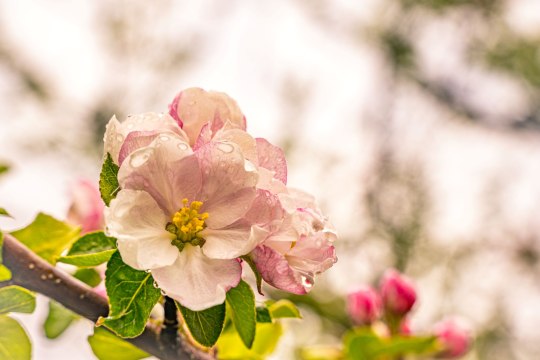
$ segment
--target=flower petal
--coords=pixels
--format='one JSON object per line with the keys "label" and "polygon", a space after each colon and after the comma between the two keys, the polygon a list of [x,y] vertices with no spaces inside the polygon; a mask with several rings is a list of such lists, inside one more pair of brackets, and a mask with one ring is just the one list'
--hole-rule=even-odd
{"label": "flower petal", "polygon": [[204,202],[202,209],[202,211],[210,213],[206,222],[207,226],[212,229],[219,229],[231,224],[244,216],[250,207],[256,194],[256,190],[252,188],[245,188],[235,192],[222,195],[218,194]]}
{"label": "flower petal", "polygon": [[128,189],[143,190],[151,194],[161,208],[170,216],[176,212],[182,205],[182,199],[186,198],[192,200],[200,190],[201,182],[201,175],[198,161],[187,144],[177,138],[160,135],[148,146],[135,151],[125,160],[120,168],[118,176],[120,187]]}
{"label": "flower petal", "polygon": [[205,228],[200,234],[206,241],[203,247],[203,253],[207,256],[214,259],[234,259],[249,253],[267,236],[268,232],[262,228],[257,226],[253,226],[245,221],[240,221],[227,228],[221,229],[215,229]]}
{"label": "flower petal", "polygon": [[168,219],[153,198],[147,193],[143,191],[128,190],[124,189],[119,192],[116,198],[111,201],[110,208],[106,208],[105,213],[108,234],[118,239],[118,248],[124,262],[136,269],[145,270],[170,265],[175,261],[178,255],[178,249],[170,243],[173,235],[165,230]]}
{"label": "flower petal", "polygon": [[280,180],[283,184],[287,184],[287,165],[284,153],[282,149],[270,143],[265,139],[261,138],[257,138],[256,140],[259,166],[268,169],[274,173],[274,178]]}
{"label": "flower petal", "polygon": [[200,247],[196,246],[187,245],[179,255],[175,263],[170,266],[166,266],[152,271],[152,275],[159,286],[168,296],[178,301],[184,306],[194,311],[199,311],[223,303],[225,299],[226,292],[231,288],[237,286],[241,278],[241,264],[236,260],[217,260],[206,257],[203,253]]}
{"label": "flower petal", "polygon": [[291,268],[283,255],[269,247],[264,245],[260,245],[253,250],[252,257],[255,264],[263,279],[269,284],[279,289],[293,293],[302,295],[308,293],[302,282],[302,277]]}

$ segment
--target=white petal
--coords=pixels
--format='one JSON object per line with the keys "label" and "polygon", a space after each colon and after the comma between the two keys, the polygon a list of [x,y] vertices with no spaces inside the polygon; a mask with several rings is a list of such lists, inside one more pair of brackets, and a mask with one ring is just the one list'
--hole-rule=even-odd
{"label": "white petal", "polygon": [[170,265],[175,261],[179,253],[177,248],[171,244],[173,235],[165,230],[168,219],[152,197],[144,191],[126,190],[120,191],[115,199],[111,201],[110,207],[105,210],[105,217],[108,234],[118,239],[118,248],[124,262],[136,269],[145,270]]}
{"label": "white petal", "polygon": [[112,160],[116,163],[118,163],[118,156],[123,142],[125,138],[124,133],[122,130],[122,126],[114,114],[106,126],[106,130],[104,136],[104,152],[105,156],[108,152],[111,156]]}
{"label": "white petal", "polygon": [[201,183],[201,175],[198,161],[195,156],[191,156],[192,152],[187,143],[176,137],[158,136],[150,145],[137,150],[130,154],[122,164],[119,171],[118,177],[121,187],[130,189],[143,190],[151,194],[161,208],[170,216],[176,212],[182,205],[182,198],[193,200],[200,189]]}
{"label": "white petal", "polygon": [[262,228],[257,226],[251,226],[248,224],[244,224],[227,229],[220,229],[216,230],[207,228],[200,233],[200,234],[206,241],[203,247],[203,253],[210,258],[219,259],[234,259],[249,253],[267,236],[268,232]]}
{"label": "white petal", "polygon": [[245,215],[250,208],[253,201],[256,195],[256,190],[253,188],[244,188],[236,192],[226,194],[226,196],[219,196],[218,194],[213,198],[206,201],[200,211],[208,212],[209,216],[206,222],[207,226],[214,229],[221,228],[231,224]]}
{"label": "white petal", "polygon": [[184,306],[189,308],[194,311],[199,311],[223,303],[225,299],[226,292],[231,288],[237,286],[241,278],[241,266],[239,261],[235,260],[217,260],[206,257],[202,252],[200,247],[196,246],[187,245],[179,255],[175,263],[169,266],[153,270],[152,274],[161,289],[170,297],[178,301]]}

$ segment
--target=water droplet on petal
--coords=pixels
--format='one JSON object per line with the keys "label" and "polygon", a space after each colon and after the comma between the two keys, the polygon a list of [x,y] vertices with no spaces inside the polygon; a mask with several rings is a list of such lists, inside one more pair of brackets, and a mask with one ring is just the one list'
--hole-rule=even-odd
{"label": "water droplet on petal", "polygon": [[170,139],[170,137],[165,135],[162,135],[158,138],[162,141],[169,141]]}
{"label": "water droplet on petal", "polygon": [[231,144],[225,143],[219,143],[217,146],[218,149],[224,153],[231,153],[234,149],[234,148]]}
{"label": "water droplet on petal", "polygon": [[181,150],[183,151],[188,150],[189,146],[185,143],[182,142],[178,144],[177,147]]}
{"label": "water droplet on petal", "polygon": [[136,152],[132,154],[129,162],[132,167],[136,168],[142,166],[150,157],[154,149],[148,148]]}
{"label": "water droplet on petal", "polygon": [[163,289],[161,289],[161,292],[160,290],[162,296],[167,296],[167,295]]}
{"label": "water droplet on petal", "polygon": [[307,276],[302,275],[301,278],[301,282],[303,287],[307,289],[310,289],[313,285],[313,281],[312,279],[307,277]]}
{"label": "water droplet on petal", "polygon": [[159,288],[159,286],[157,282],[155,280],[153,283],[153,287],[155,288]]}

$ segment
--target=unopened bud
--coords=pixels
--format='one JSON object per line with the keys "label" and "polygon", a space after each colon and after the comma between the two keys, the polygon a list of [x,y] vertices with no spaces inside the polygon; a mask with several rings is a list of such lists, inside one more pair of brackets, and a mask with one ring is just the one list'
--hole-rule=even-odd
{"label": "unopened bud", "polygon": [[380,289],[383,306],[387,314],[395,316],[402,317],[410,311],[415,303],[416,299],[416,292],[413,283],[406,277],[395,270],[391,269],[386,271],[381,282],[381,289]]}
{"label": "unopened bud", "polygon": [[434,333],[442,345],[444,350],[439,356],[443,358],[458,358],[465,354],[469,349],[471,341],[471,336],[469,331],[463,326],[459,324],[454,320],[449,319],[438,323],[434,327]]}
{"label": "unopened bud", "polygon": [[349,315],[353,322],[358,325],[367,325],[372,323],[380,317],[381,313],[381,301],[377,292],[370,287],[366,287],[349,294],[347,300],[347,307]]}

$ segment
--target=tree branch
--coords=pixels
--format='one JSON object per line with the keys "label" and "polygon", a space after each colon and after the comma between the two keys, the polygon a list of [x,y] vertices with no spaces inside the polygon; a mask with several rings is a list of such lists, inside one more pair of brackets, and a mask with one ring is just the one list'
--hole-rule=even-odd
{"label": "tree branch", "polygon": [[[64,272],[56,268],[38,256],[13,237],[7,233],[4,237],[3,250],[3,263],[12,271],[12,280],[0,283],[0,287],[11,285],[17,285],[42,294],[60,303],[72,311],[86,318],[95,323],[99,317],[108,316],[109,308],[107,300],[95,292],[92,288]],[[140,336],[130,339],[124,339],[152,355],[164,360],[175,360],[194,359],[205,360],[216,359],[213,355],[194,347],[178,336],[163,336],[148,326]]]}

